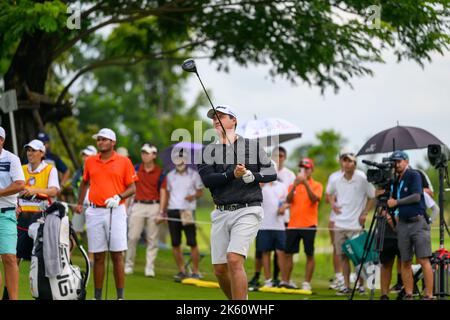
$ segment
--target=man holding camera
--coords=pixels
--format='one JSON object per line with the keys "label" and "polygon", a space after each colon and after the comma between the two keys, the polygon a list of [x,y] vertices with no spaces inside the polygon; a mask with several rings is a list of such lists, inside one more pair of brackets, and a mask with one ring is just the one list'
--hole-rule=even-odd
{"label": "man holding camera", "polygon": [[401,270],[405,291],[405,295],[404,299],[411,300],[413,296],[413,287],[412,262],[413,254],[415,254],[417,262],[421,265],[424,277],[425,284],[424,295],[423,299],[432,299],[433,283],[433,275],[431,265],[429,258],[432,254],[431,248],[430,227],[426,217],[426,209],[424,200],[421,176],[417,171],[409,168],[409,157],[404,151],[398,150],[392,154],[390,158],[395,161],[395,170],[398,176],[391,188],[391,197],[387,202],[388,208],[396,208],[395,213],[397,224],[396,228],[401,261]]}

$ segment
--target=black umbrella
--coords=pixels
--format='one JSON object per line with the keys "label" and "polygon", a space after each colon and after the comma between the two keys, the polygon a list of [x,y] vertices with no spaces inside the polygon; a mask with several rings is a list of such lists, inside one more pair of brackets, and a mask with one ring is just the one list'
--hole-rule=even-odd
{"label": "black umbrella", "polygon": [[358,152],[358,155],[362,155],[382,153],[392,152],[394,150],[405,150],[426,148],[430,144],[438,144],[443,145],[444,143],[432,134],[425,130],[417,127],[401,126],[398,125],[378,133],[369,139]]}

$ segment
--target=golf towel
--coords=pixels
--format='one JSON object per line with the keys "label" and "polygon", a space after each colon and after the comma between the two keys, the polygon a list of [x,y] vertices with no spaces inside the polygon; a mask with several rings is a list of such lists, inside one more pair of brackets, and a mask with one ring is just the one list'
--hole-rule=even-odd
{"label": "golf towel", "polygon": [[[342,250],[353,263],[356,266],[360,264],[362,260],[364,252],[364,245],[365,245],[368,233],[364,231],[352,239],[345,240],[342,246]],[[365,263],[374,261],[376,258],[376,253],[373,249],[374,247],[372,242],[371,249],[367,255]]]}
{"label": "golf towel", "polygon": [[43,253],[45,268],[45,273],[46,277],[54,277],[58,276],[61,272],[61,260],[59,248],[59,241],[61,220],[59,216],[59,212],[55,211],[47,215],[44,226],[43,241]]}

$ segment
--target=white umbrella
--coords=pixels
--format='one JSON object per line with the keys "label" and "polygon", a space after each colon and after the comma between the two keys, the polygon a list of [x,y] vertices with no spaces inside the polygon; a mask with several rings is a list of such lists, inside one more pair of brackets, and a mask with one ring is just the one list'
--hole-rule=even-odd
{"label": "white umbrella", "polygon": [[302,132],[298,127],[286,120],[279,118],[267,118],[265,119],[254,119],[242,124],[238,124],[236,131],[236,133],[247,139],[257,139],[262,140],[266,139],[267,143],[266,145],[276,144],[276,140],[278,136],[278,144],[293,139],[302,137]]}

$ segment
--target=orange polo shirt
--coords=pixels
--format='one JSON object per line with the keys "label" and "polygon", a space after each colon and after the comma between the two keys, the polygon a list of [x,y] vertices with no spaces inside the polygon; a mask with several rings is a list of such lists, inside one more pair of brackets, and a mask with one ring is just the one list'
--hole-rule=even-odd
{"label": "orange polo shirt", "polygon": [[[288,228],[302,228],[314,226],[318,226],[318,207],[321,197],[322,199],[323,188],[322,184],[310,178],[308,181],[309,186],[312,191],[320,200],[313,204],[310,199],[307,192],[306,188],[303,184],[297,185],[295,192],[291,205],[290,210],[290,219],[288,224]],[[289,188],[289,193],[293,187],[292,183]]]}
{"label": "orange polo shirt", "polygon": [[[117,194],[121,193],[127,189],[128,185],[138,180],[135,170],[129,158],[120,155],[115,152],[114,151],[112,157],[105,161],[100,159],[100,154],[93,156],[87,158],[84,167],[83,180],[90,183],[89,192],[89,201],[94,204],[100,206],[105,206],[105,200]],[[120,203],[124,203],[125,199],[122,199]]]}

